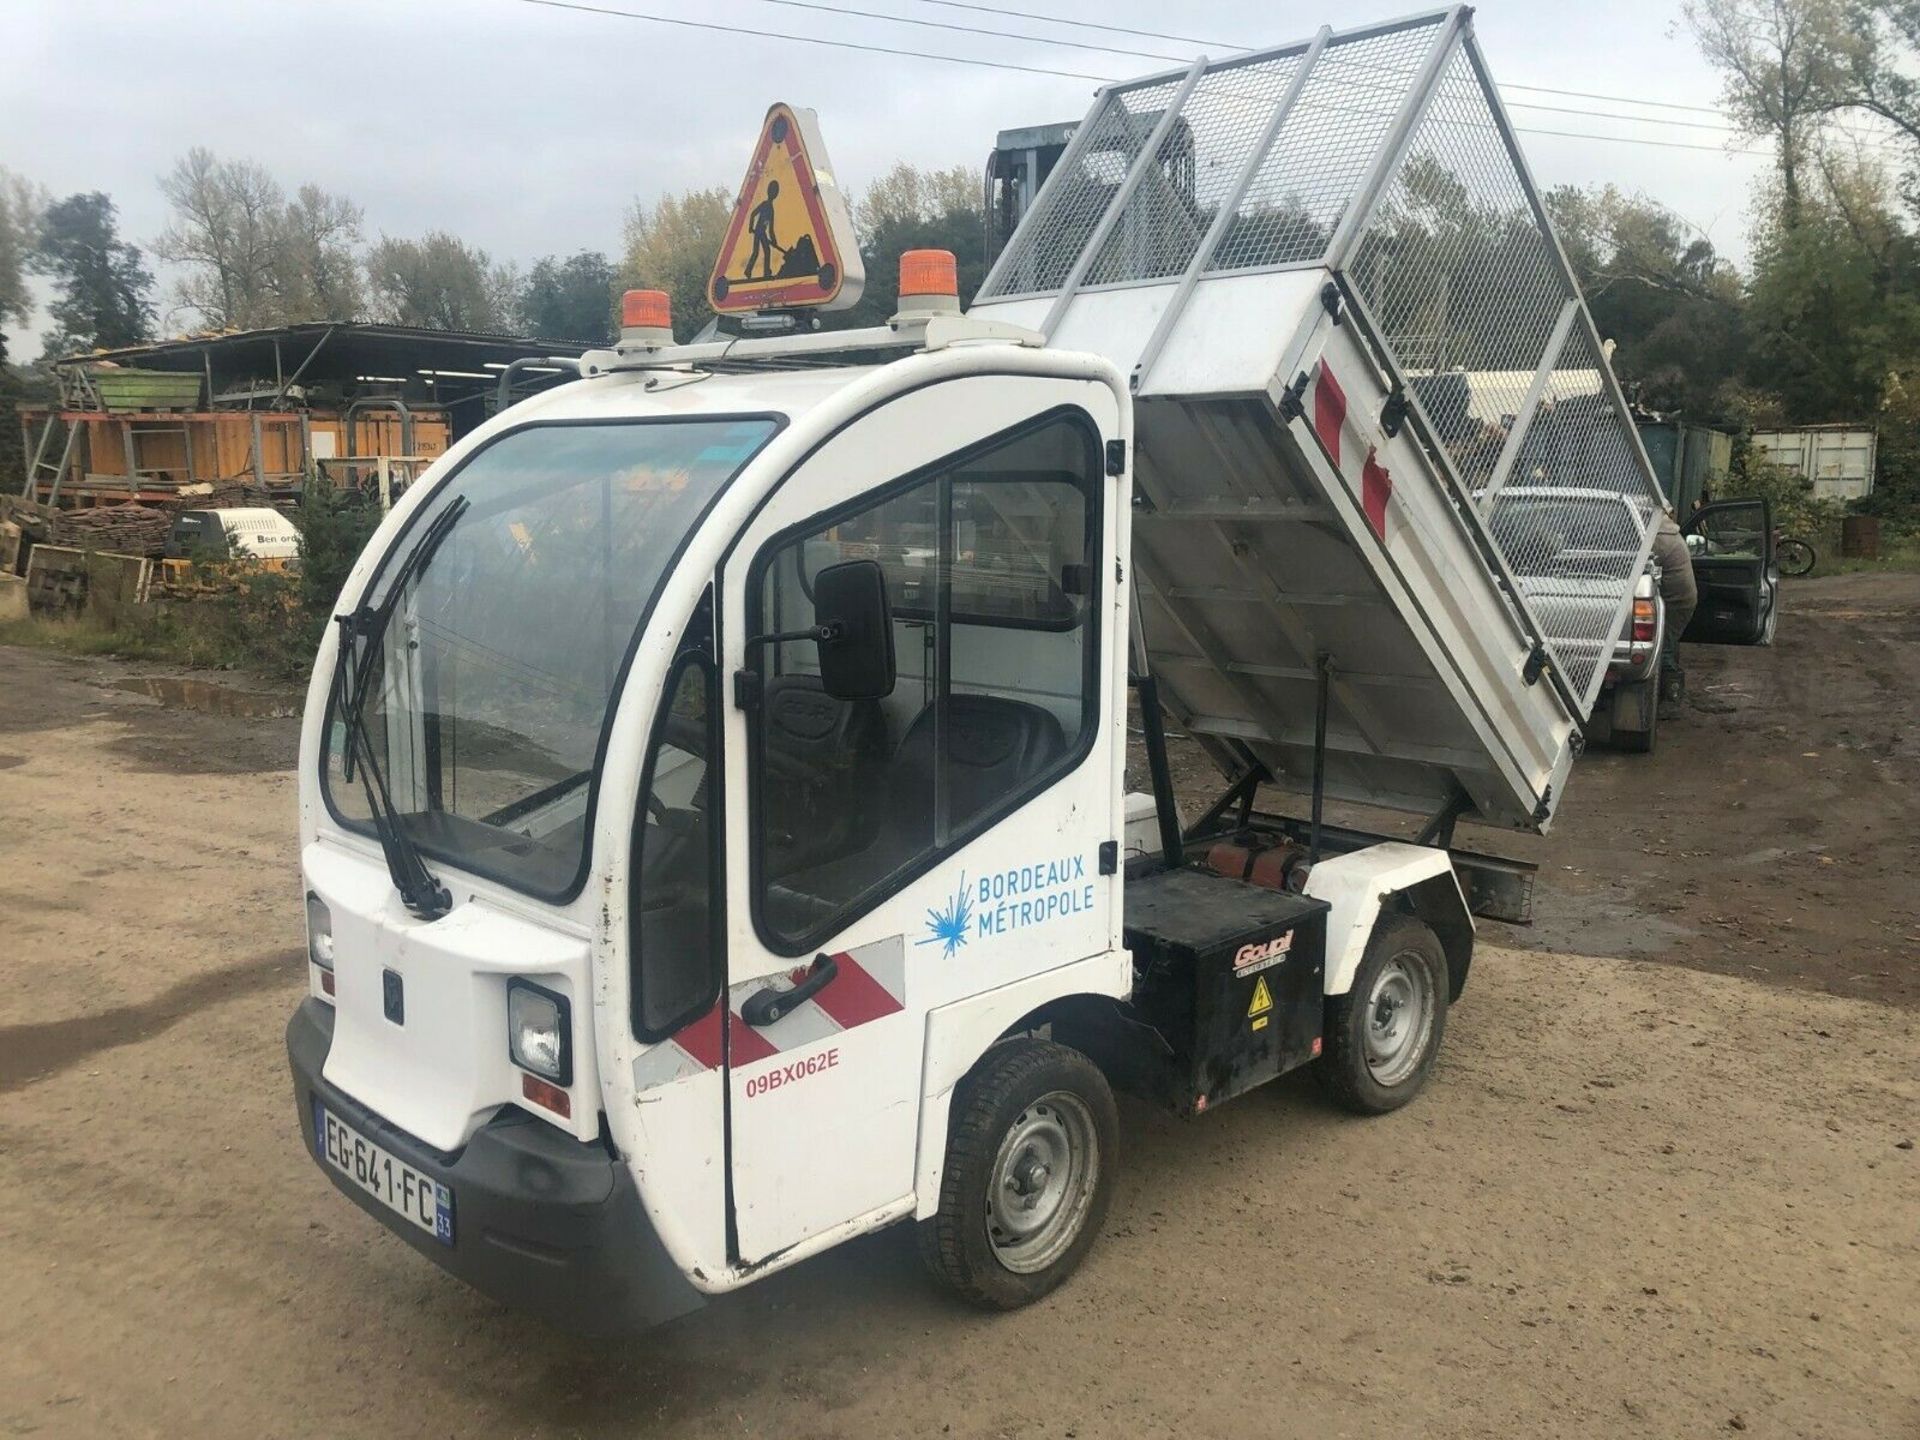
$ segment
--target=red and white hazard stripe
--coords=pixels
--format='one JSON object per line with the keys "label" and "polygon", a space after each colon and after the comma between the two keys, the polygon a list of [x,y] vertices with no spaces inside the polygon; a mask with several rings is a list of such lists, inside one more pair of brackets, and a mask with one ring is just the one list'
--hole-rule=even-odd
{"label": "red and white hazard stripe", "polygon": [[1384,541],[1387,537],[1389,506],[1393,492],[1392,476],[1377,454],[1379,443],[1362,417],[1351,413],[1345,391],[1323,358],[1315,367],[1312,383],[1312,413],[1314,430],[1333,467],[1352,483],[1346,466],[1349,457],[1361,458],[1358,488],[1362,510],[1377,537]]}
{"label": "red and white hazard stripe", "polygon": [[[635,1090],[643,1090],[704,1071],[721,1068],[729,1056],[734,1071],[756,1066],[786,1052],[803,1048],[902,1011],[906,1004],[905,947],[900,936],[833,955],[837,972],[834,979],[771,1026],[755,1027],[744,1022],[739,1011],[749,997],[775,982],[766,977],[731,987],[724,1008],[717,1003],[709,1012],[638,1058],[634,1065]],[[786,983],[797,986],[809,973],[803,968],[792,970]],[[726,1027],[723,1045],[722,1014]]]}

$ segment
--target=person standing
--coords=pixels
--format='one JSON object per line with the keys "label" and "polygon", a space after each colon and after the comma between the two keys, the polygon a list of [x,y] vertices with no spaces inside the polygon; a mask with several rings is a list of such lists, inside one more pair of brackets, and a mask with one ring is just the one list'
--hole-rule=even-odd
{"label": "person standing", "polygon": [[1663,507],[1658,517],[1652,555],[1660,570],[1660,584],[1665,613],[1665,635],[1660,662],[1659,702],[1662,712],[1670,715],[1685,697],[1685,679],[1678,652],[1679,639],[1698,606],[1698,592],[1688,545],[1672,512]]}

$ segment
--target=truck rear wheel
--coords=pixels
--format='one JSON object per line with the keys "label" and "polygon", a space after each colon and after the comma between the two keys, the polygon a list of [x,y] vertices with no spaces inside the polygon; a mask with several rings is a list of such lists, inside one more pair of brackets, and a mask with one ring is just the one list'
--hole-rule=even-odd
{"label": "truck rear wheel", "polygon": [[954,1101],[938,1211],[918,1227],[922,1255],[935,1277],[968,1301],[989,1309],[1014,1309],[1037,1300],[1058,1286],[1077,1267],[1100,1230],[1111,1199],[1117,1154],[1117,1115],[1107,1080],[1085,1055],[1055,1042],[1024,1038],[994,1047],[959,1089]]}
{"label": "truck rear wheel", "polygon": [[1342,1106],[1358,1114],[1381,1115],[1408,1103],[1424,1087],[1444,1035],[1449,991],[1449,973],[1444,951],[1432,929],[1412,916],[1384,913],[1375,927],[1349,992],[1327,1000],[1324,1052],[1313,1069],[1324,1089]]}

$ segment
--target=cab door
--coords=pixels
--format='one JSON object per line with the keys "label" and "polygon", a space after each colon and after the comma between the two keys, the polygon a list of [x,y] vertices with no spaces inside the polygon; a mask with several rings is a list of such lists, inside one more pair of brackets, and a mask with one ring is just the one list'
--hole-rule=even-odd
{"label": "cab door", "polygon": [[[917,1151],[944,1138],[919,1135],[927,1011],[1117,944],[1117,882],[1099,873],[1100,842],[1119,835],[1112,696],[1115,509],[1102,458],[1107,440],[1120,438],[1119,400],[1103,383],[1024,376],[971,375],[908,392],[854,422],[818,449],[775,491],[726,560],[722,577],[722,671],[730,677],[723,771],[727,787],[729,1165],[738,1263],[750,1265],[843,1226],[890,1220],[912,1208]],[[887,694],[845,700],[825,690],[815,640],[791,637],[813,625],[812,580],[826,567],[853,559],[879,564],[890,604],[896,675]]]}
{"label": "cab door", "polygon": [[1711,503],[1694,512],[1684,527],[1700,602],[1682,638],[1688,642],[1748,645],[1770,645],[1774,631],[1779,582],[1769,502],[1761,499],[1739,499]]}

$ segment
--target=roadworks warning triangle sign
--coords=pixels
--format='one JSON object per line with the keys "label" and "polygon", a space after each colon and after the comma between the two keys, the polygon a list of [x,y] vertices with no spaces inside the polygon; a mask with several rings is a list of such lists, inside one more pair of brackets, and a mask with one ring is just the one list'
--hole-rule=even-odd
{"label": "roadworks warning triangle sign", "polygon": [[834,179],[813,111],[775,103],[767,113],[708,286],[711,308],[723,314],[803,307],[840,310],[858,302],[864,286],[864,271],[846,201]]}

